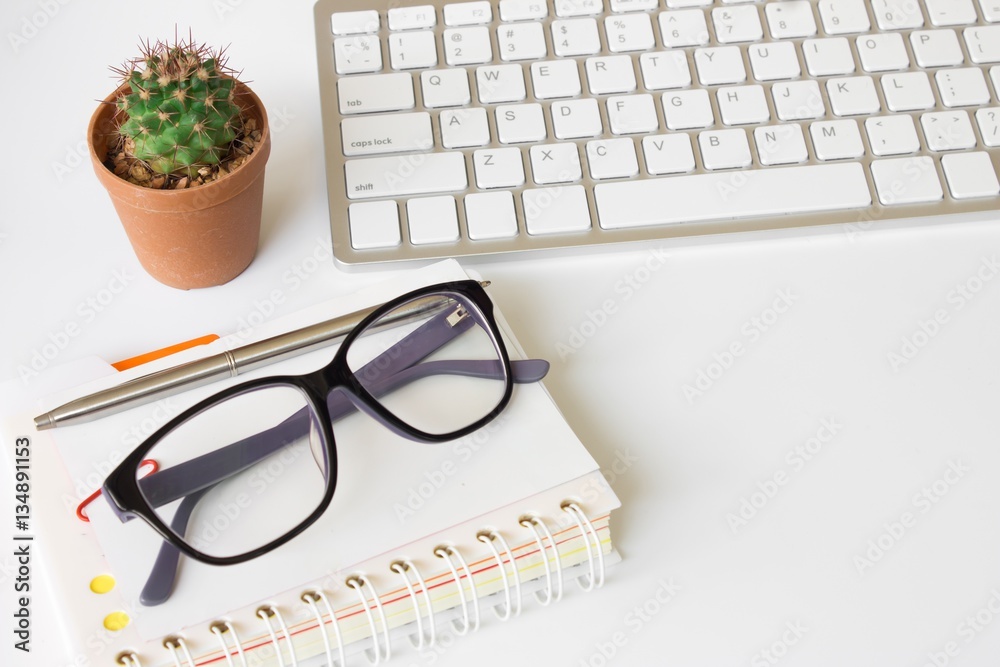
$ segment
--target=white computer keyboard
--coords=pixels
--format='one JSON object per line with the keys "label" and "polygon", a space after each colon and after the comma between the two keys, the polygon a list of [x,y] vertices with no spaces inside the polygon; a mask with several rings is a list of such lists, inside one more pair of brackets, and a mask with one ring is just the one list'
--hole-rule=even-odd
{"label": "white computer keyboard", "polygon": [[314,7],[332,235],[336,259],[346,265],[536,251],[661,238],[836,223],[860,223],[867,229],[884,221],[998,210],[1000,201],[1000,0],[807,0],[772,2],[689,0],[495,0],[455,3],[397,0],[378,10],[362,0],[320,0]]}

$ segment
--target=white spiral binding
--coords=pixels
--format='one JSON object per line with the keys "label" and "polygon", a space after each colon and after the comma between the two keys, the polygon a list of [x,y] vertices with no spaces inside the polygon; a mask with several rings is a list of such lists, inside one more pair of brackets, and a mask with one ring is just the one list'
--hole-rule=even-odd
{"label": "white spiral binding", "polygon": [[[340,667],[346,667],[346,659],[343,639],[335,613],[329,601],[324,592],[320,590],[303,593],[301,598],[313,611],[316,616],[319,630],[321,631],[328,663],[328,667],[332,667],[336,664]],[[321,613],[316,604],[317,599],[323,602],[331,618],[331,624],[334,629],[340,658],[339,663],[335,663],[332,654],[332,649]]]}
{"label": "white spiral binding", "polygon": [[501,543],[508,557],[515,582],[516,605],[513,609],[513,615],[518,616],[521,611],[521,584],[519,572],[512,551],[503,536],[495,530],[479,532],[476,539],[488,545],[497,563],[502,579],[504,588],[505,604],[503,613],[497,611],[498,605],[494,606],[493,610],[498,619],[502,621],[508,620],[512,616],[511,590],[503,559],[493,543],[494,538]]}
{"label": "white spiral binding", "polygon": [[232,654],[223,636],[224,632],[229,632],[233,635],[234,645],[241,660],[243,667],[248,667],[246,657],[242,645],[234,627],[230,621],[213,623],[210,627],[210,631],[216,635],[224,653],[229,667],[236,667],[232,659]]}
{"label": "white spiral binding", "polygon": [[[365,653],[371,663],[378,665],[382,659],[388,660],[391,656],[391,640],[389,634],[389,628],[379,594],[370,581],[364,574],[358,574],[348,578],[345,583],[350,587],[355,589],[362,604],[365,609],[372,633],[373,650],[366,649]],[[378,636],[378,631],[372,614],[362,589],[365,585],[370,588],[383,629],[385,642],[384,655],[381,654]]]}
{"label": "white spiral binding", "polygon": [[289,631],[283,617],[278,609],[273,604],[257,609],[257,615],[266,625],[278,658],[279,667],[284,667],[284,662],[277,636],[270,621],[271,614],[276,617],[280,628],[285,636],[288,645],[291,661],[291,667],[298,667],[297,658],[294,645]]}
{"label": "white spiral binding", "polygon": [[[535,596],[538,602],[544,606],[548,606],[552,602],[557,602],[561,599],[563,590],[561,556],[557,546],[551,533],[543,521],[535,515],[528,515],[521,518],[519,523],[530,530],[535,538],[539,553],[545,568],[546,580],[545,596],[543,597],[541,591],[536,591]],[[542,529],[555,557],[555,567],[557,575],[557,592],[553,593],[552,574],[545,546],[537,527]]]}
{"label": "white spiral binding", "polygon": [[174,660],[176,667],[182,667],[180,659],[177,654],[176,647],[180,647],[190,667],[196,667],[195,663],[186,644],[182,638],[178,637],[173,637],[165,640],[163,646],[169,650]]}
{"label": "white spiral binding", "polygon": [[[561,509],[571,515],[578,527],[586,545],[588,555],[590,570],[588,582],[584,585],[582,576],[576,580],[585,593],[603,586],[605,572],[603,551],[599,537],[596,530],[589,519],[577,503],[570,501],[562,504]],[[594,556],[591,544],[591,535],[596,549],[598,565],[598,571],[595,575]]]}
{"label": "white spiral binding", "polygon": [[141,663],[137,655],[134,652],[120,655],[117,660],[119,664],[125,667],[142,667]]}
{"label": "white spiral binding", "polygon": [[[459,594],[463,611],[464,625],[459,625],[458,621],[453,619],[452,625],[457,635],[462,636],[471,631],[477,631],[480,624],[480,618],[477,588],[470,569],[468,565],[457,548],[449,545],[435,548],[433,553],[446,561],[453,576],[455,584]],[[464,591],[459,573],[451,559],[452,554],[456,557],[463,568],[470,586],[472,602],[475,613],[475,624],[471,624],[469,617],[467,600]]]}
{"label": "white spiral binding", "polygon": [[[455,618],[451,624],[459,636],[479,630],[480,618],[478,589],[469,565],[456,547],[447,545],[436,547],[432,553],[446,561],[455,583],[463,613],[462,624]],[[435,614],[426,582],[413,562],[408,559],[393,562],[389,568],[401,576],[412,602],[417,625],[417,640],[412,635],[409,640],[418,649],[433,646],[436,639]],[[364,650],[368,660],[375,665],[391,657],[391,641],[387,619],[380,597],[369,579],[363,574],[350,576],[345,583],[356,592],[367,617],[372,635],[373,648]],[[558,546],[549,528],[541,518],[533,514],[523,516],[518,523],[532,532],[545,569],[546,591],[535,591],[536,600],[544,606],[561,599],[563,592],[563,568]],[[505,599],[504,612],[497,611],[501,605],[494,606],[494,612],[502,622],[520,614],[522,606],[521,578],[513,553],[508,543],[497,530],[479,532],[477,539],[487,545],[497,563],[503,582]],[[585,592],[603,586],[605,579],[605,562],[598,531],[577,502],[567,501],[560,508],[572,517],[585,543],[588,555],[589,575],[578,577],[577,582]],[[301,599],[312,609],[323,637],[326,656],[330,667],[346,667],[345,648],[337,617],[329,600],[323,591],[304,592]],[[269,605],[257,609],[257,616],[264,622],[277,656],[279,667],[286,667],[278,637],[269,619],[274,615],[289,647],[291,667],[299,667],[292,637],[284,618],[276,607]],[[229,631],[243,667],[248,667],[247,657],[235,628],[230,621],[213,624],[210,629],[217,638],[229,667],[236,667],[231,652],[223,633]],[[179,647],[189,667],[197,667],[185,641],[179,636],[164,640],[164,647],[169,650],[176,667],[184,667],[177,652]],[[317,600],[322,601],[331,620],[338,646],[339,662],[334,661],[332,647]],[[427,609],[428,632],[424,634],[417,589],[407,573],[412,570]],[[375,618],[363,590],[364,586],[370,587],[384,638],[384,651],[379,638],[379,633]],[[509,561],[514,579],[515,602],[511,601],[511,588],[501,552],[497,549],[494,540],[499,541]],[[119,656],[116,661],[124,667],[142,667],[138,654],[131,652]],[[456,558],[467,581],[474,613],[470,620],[469,603],[461,575],[452,558]],[[552,584],[553,575],[546,549],[550,549],[554,557],[556,587]]]}
{"label": "white spiral binding", "polygon": [[[390,566],[391,570],[399,574],[403,580],[412,601],[417,627],[417,641],[411,634],[410,641],[417,650],[422,650],[426,644],[429,649],[435,642],[435,622],[434,613],[427,585],[416,566],[407,558],[406,560],[393,562]],[[408,570],[413,570],[417,582],[420,586],[428,612],[429,632],[425,640],[419,603],[413,586],[407,574]]]}

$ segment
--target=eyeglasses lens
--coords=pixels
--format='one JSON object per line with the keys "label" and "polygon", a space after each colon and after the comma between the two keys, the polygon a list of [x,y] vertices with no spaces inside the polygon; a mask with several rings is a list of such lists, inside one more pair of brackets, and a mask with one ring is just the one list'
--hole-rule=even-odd
{"label": "eyeglasses lens", "polygon": [[284,535],[307,518],[323,502],[329,465],[318,418],[305,395],[296,386],[274,385],[242,393],[212,405],[166,434],[146,456],[157,461],[161,470],[138,481],[141,493],[162,521],[182,540],[211,557],[227,557],[248,553]]}

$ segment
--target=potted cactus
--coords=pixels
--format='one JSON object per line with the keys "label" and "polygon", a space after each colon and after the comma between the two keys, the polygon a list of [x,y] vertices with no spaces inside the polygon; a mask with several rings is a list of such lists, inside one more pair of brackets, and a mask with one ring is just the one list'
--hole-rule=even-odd
{"label": "potted cactus", "polygon": [[164,284],[183,289],[220,285],[239,275],[252,261],[259,240],[265,163],[271,146],[265,109],[256,95],[227,67],[224,53],[192,41],[145,43],[140,56],[113,70],[122,78],[118,89],[104,100],[91,119],[87,134],[93,166],[100,182],[106,188],[140,263],[149,274]]}

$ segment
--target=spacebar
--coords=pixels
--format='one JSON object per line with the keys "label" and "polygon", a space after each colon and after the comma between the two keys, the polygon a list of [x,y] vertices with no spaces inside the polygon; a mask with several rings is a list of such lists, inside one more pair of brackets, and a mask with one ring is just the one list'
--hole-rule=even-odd
{"label": "spacebar", "polygon": [[600,226],[605,229],[613,229],[716,220],[723,220],[869,207],[873,203],[862,165],[855,163],[826,164],[737,172],[713,173],[602,184],[595,186],[595,196]]}

